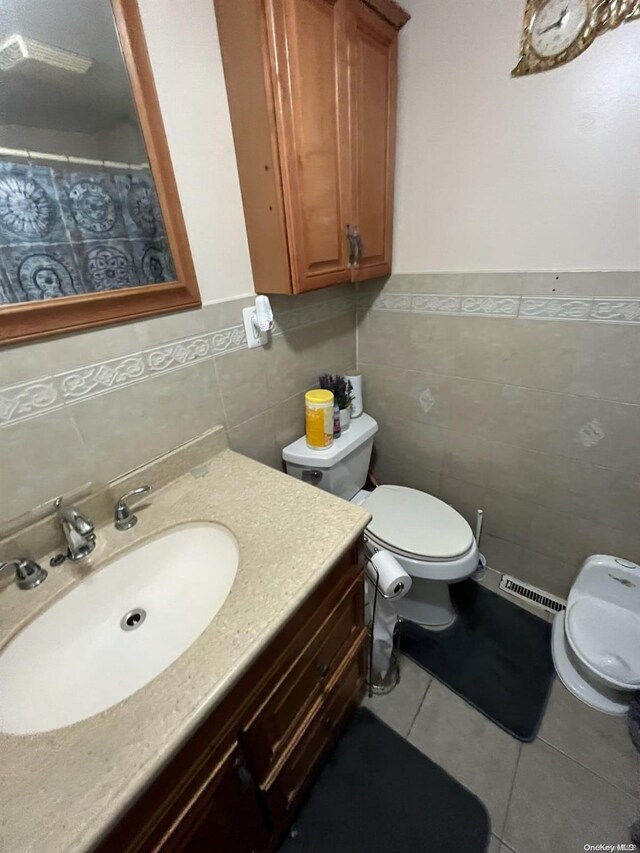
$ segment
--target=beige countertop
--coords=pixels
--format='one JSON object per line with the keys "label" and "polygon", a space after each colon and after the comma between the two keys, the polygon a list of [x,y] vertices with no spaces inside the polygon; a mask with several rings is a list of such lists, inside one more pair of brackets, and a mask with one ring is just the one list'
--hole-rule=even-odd
{"label": "beige countertop", "polygon": [[33,592],[19,591],[14,584],[0,591],[0,648],[40,610],[106,561],[156,533],[189,521],[215,521],[230,528],[239,543],[240,562],[233,588],[221,610],[196,642],[168,669],[120,704],[73,726],[32,736],[0,736],[0,850],[10,853],[74,853],[91,849],[146,784],[150,782],[210,709],[220,700],[267,643],[324,576],[340,554],[355,541],[371,518],[365,511],[226,449],[193,474],[185,474],[160,490],[138,514],[139,524],[124,535],[109,525],[98,530],[98,547],[88,560],[50,570],[47,582]]}

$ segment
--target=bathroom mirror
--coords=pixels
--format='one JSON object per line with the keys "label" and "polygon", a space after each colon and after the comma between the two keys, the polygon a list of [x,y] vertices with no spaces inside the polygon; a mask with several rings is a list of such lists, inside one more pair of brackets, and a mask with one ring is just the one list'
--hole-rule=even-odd
{"label": "bathroom mirror", "polygon": [[200,299],[136,0],[2,0],[0,7],[0,343],[11,343],[199,305]]}

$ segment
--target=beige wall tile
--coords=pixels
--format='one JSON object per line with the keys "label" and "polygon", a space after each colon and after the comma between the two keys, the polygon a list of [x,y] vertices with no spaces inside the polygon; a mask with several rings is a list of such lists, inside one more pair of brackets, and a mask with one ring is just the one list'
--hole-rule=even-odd
{"label": "beige wall tile", "polygon": [[206,361],[184,369],[178,370],[81,402],[69,408],[91,457],[91,466],[100,482],[108,481],[195,437],[207,429],[224,422],[223,409],[212,362]]}
{"label": "beige wall tile", "polygon": [[409,329],[410,323],[413,319],[412,315],[399,312],[392,312],[369,310],[359,318],[358,330],[359,338],[359,349],[358,356],[361,363],[368,363],[402,367],[407,365],[409,346]]}
{"label": "beige wall tile", "polygon": [[517,577],[553,594],[564,598],[568,596],[571,586],[579,570],[579,566],[566,564],[556,557],[544,555],[538,551],[534,551],[523,547],[521,553],[520,571],[513,573]]}
{"label": "beige wall tile", "polygon": [[559,394],[504,384],[501,391],[494,435],[497,440],[523,448],[548,453],[567,453],[570,446],[570,436],[567,431],[566,416],[566,398]]}
{"label": "beige wall tile", "polygon": [[441,490],[442,474],[438,471],[431,470],[425,465],[420,462],[415,462],[409,461],[404,463],[401,484],[409,488],[418,489],[441,499]]}
{"label": "beige wall tile", "polygon": [[447,380],[449,389],[447,426],[453,430],[461,432],[469,432],[479,436],[495,437],[499,423],[502,386],[497,383],[452,377]]}
{"label": "beige wall tile", "polygon": [[511,338],[509,346],[510,358],[505,368],[504,377],[506,383],[540,390],[557,391],[567,393],[572,385],[580,361],[584,336],[589,324],[579,322],[569,323],[520,320],[509,323],[506,332]]}
{"label": "beige wall tile", "polygon": [[499,450],[498,446],[494,442],[474,436],[470,433],[448,431],[446,434],[443,465],[443,473],[449,477],[483,487],[487,487],[489,483],[496,456]]}
{"label": "beige wall tile", "polygon": [[340,285],[329,288],[296,295],[273,295],[269,297],[271,304],[276,315],[288,311],[300,309],[323,303],[329,300],[340,298],[355,294],[355,285],[350,283]]}
{"label": "beige wall tile", "polygon": [[482,534],[480,550],[486,558],[488,567],[498,572],[518,577],[522,577],[520,573],[522,560],[522,546],[516,544],[510,541],[501,539],[490,534]]}
{"label": "beige wall tile", "polygon": [[406,485],[404,477],[406,468],[404,460],[385,455],[380,454],[374,449],[372,460],[372,470],[376,478],[380,484],[387,484]]}
{"label": "beige wall tile", "polygon": [[449,384],[445,377],[392,367],[377,365],[361,364],[360,368],[363,375],[363,392],[366,410],[374,417],[383,422],[389,417],[442,427],[446,426],[449,421]]}
{"label": "beige wall tile", "polygon": [[562,427],[568,446],[568,454],[582,461],[611,468],[628,473],[640,474],[640,406],[606,401],[577,396],[565,398]]}
{"label": "beige wall tile", "polygon": [[600,292],[600,287],[604,274],[596,272],[540,272],[523,274],[523,294],[529,296],[561,296],[575,297],[584,296],[589,297]]}
{"label": "beige wall tile", "polygon": [[463,325],[474,320],[452,316],[446,316],[422,314],[411,314],[409,329],[409,350],[406,366],[412,369],[433,373],[453,376],[458,375],[456,368],[457,359],[462,356],[464,349],[462,334]]}
{"label": "beige wall tile", "polygon": [[487,490],[483,497],[483,501],[481,505],[484,510],[485,526],[486,532],[499,538],[526,546],[530,542],[531,508],[531,502],[517,498],[511,494]]}
{"label": "beige wall tile", "polygon": [[304,394],[300,393],[283,402],[273,409],[275,439],[279,450],[305,434],[305,407]]}
{"label": "beige wall tile", "polygon": [[0,353],[0,387],[72,369],[122,355],[139,352],[142,347],[137,332],[138,324],[129,323],[100,329],[2,349]]}
{"label": "beige wall tile", "polygon": [[[640,326],[458,316],[372,311],[359,324],[360,363],[365,377],[366,408],[381,421],[379,446],[382,463],[417,488],[427,482],[473,523],[477,506],[485,508],[485,531],[499,562],[522,555],[520,577],[564,595],[585,554],[603,551],[625,554],[631,559],[640,559],[640,546],[635,535],[640,504]],[[482,274],[405,274],[361,287],[370,297],[380,292],[536,295],[570,297],[613,296],[640,297],[640,273],[562,273]],[[420,469],[420,455],[411,444],[411,432],[402,421],[422,422],[442,430],[442,467]],[[428,413],[415,408],[422,386],[429,389],[436,401]],[[413,471],[407,469],[407,458],[414,460]]]}
{"label": "beige wall tile", "polygon": [[520,295],[523,287],[524,274],[520,273],[465,273],[460,276],[461,293],[473,295]]}
{"label": "beige wall tile", "polygon": [[480,379],[495,382],[506,382],[510,364],[517,346],[514,340],[513,326],[520,322],[513,319],[480,317],[458,317],[459,333],[455,363],[455,375],[462,377]]}
{"label": "beige wall tile", "polygon": [[241,325],[243,324],[243,320],[242,311],[244,307],[255,305],[255,297],[245,297],[245,298],[212,304],[204,306],[201,310],[204,326],[209,331],[216,331],[220,329]]}
{"label": "beige wall tile", "polygon": [[317,387],[318,375],[327,372],[343,372],[356,365],[355,330],[355,320],[349,314],[290,331],[282,335],[274,336],[269,346],[265,348],[268,386],[270,397],[274,403],[283,401],[311,387]]}
{"label": "beige wall tile", "polygon": [[228,435],[230,447],[234,450],[262,463],[281,470],[281,450],[276,443],[275,437],[274,412],[270,410],[262,413],[229,430]]}
{"label": "beige wall tile", "polygon": [[453,507],[462,514],[475,531],[477,509],[485,509],[486,490],[484,486],[480,486],[457,479],[443,473],[440,486],[440,492],[437,496]]}
{"label": "beige wall tile", "polygon": [[528,450],[505,444],[500,444],[491,475],[489,484],[491,489],[501,493],[511,495],[519,499],[565,511],[572,503],[573,493],[572,469],[576,463],[568,457]]}
{"label": "beige wall tile", "polygon": [[370,282],[363,282],[359,286],[364,292],[384,289],[385,292],[394,293],[460,293],[462,288],[462,274],[410,273],[408,274],[394,274],[388,279],[377,279]]}
{"label": "beige wall tile", "polygon": [[97,482],[97,473],[93,458],[76,425],[70,409],[63,409],[0,430],[0,477],[2,484],[0,491],[0,522],[7,522],[56,497],[90,482]]}
{"label": "beige wall tile", "polygon": [[629,403],[640,403],[640,328],[635,326],[614,325],[595,323],[576,324],[583,329],[582,345],[575,359],[575,369],[567,389],[569,393]]}
{"label": "beige wall tile", "polygon": [[[321,372],[313,367],[313,358],[308,358],[306,352],[305,337],[308,333],[308,329],[299,329],[285,335],[274,337],[266,349],[266,363],[267,383],[269,396],[273,403],[281,402],[317,383],[317,373]],[[309,336],[309,343],[312,349],[319,344],[316,337],[312,332]]]}
{"label": "beige wall tile", "polygon": [[245,349],[220,356],[213,360],[215,371],[223,402],[227,425],[231,428],[247,420],[259,412],[265,411],[272,405],[267,384],[267,354],[263,348]]}
{"label": "beige wall tile", "polygon": [[400,418],[406,410],[403,404],[403,398],[402,389],[405,384],[405,371],[400,368],[366,364],[360,363],[360,369],[363,375],[363,396],[365,410],[380,422],[390,417]]}
{"label": "beige wall tile", "polygon": [[[102,481],[113,479],[220,423],[230,426],[234,446],[280,469],[281,448],[304,432],[303,390],[316,384],[319,373],[353,370],[357,365],[355,308],[332,319],[314,323],[314,307],[356,293],[352,284],[295,298],[274,300],[275,316],[297,310],[307,325],[274,337],[265,349],[235,351],[71,404],[52,413],[9,427],[0,427],[0,472],[16,484],[3,492],[0,510],[1,523],[64,491],[73,490],[91,480]],[[0,352],[0,370],[3,386],[92,364],[176,340],[242,324],[242,308],[255,300],[249,297],[190,311],[10,349]]]}
{"label": "beige wall tile", "polygon": [[207,329],[205,318],[205,309],[200,308],[187,311],[174,313],[141,321],[135,324],[135,330],[140,342],[142,349],[158,346],[177,339],[192,337],[205,333]]}

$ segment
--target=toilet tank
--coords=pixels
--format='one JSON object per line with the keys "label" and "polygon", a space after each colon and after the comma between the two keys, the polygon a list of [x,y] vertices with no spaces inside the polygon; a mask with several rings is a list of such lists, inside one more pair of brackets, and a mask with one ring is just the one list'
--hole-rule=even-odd
{"label": "toilet tank", "polygon": [[377,422],[366,413],[352,420],[349,427],[339,438],[335,439],[331,447],[320,450],[308,448],[305,435],[283,449],[282,454],[287,473],[346,500],[352,499],[365,484],[368,472],[375,434],[378,430]]}

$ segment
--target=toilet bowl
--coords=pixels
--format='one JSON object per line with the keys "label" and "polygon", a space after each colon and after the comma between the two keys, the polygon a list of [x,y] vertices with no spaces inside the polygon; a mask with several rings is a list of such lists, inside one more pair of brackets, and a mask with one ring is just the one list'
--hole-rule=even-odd
{"label": "toilet bowl", "polygon": [[570,592],[566,610],[555,617],[552,632],[552,653],[557,674],[567,689],[588,705],[607,714],[625,714],[634,695],[640,690],[640,568],[637,564],[608,555],[593,555],[585,561]]}
{"label": "toilet bowl", "polygon": [[450,584],[466,579],[475,571],[478,563],[478,549],[470,526],[458,512],[446,503],[422,491],[396,485],[383,485],[368,494],[362,505],[374,516],[365,533],[365,540],[370,551],[386,550],[392,553],[412,579],[411,590],[394,604],[399,616],[432,628],[445,628],[452,624],[456,617],[449,590]]}
{"label": "toilet bowl", "polygon": [[377,424],[370,416],[364,414],[351,422],[348,430],[329,448],[318,451],[307,447],[304,436],[286,447],[282,454],[289,474],[345,499],[364,506],[374,517],[365,531],[366,546],[370,554],[380,549],[390,551],[413,580],[410,591],[394,605],[400,616],[431,628],[445,628],[452,624],[456,617],[448,586],[467,578],[477,569],[479,554],[471,527],[457,511],[442,501],[422,491],[395,485],[383,485],[370,492],[362,491],[367,475]]}

